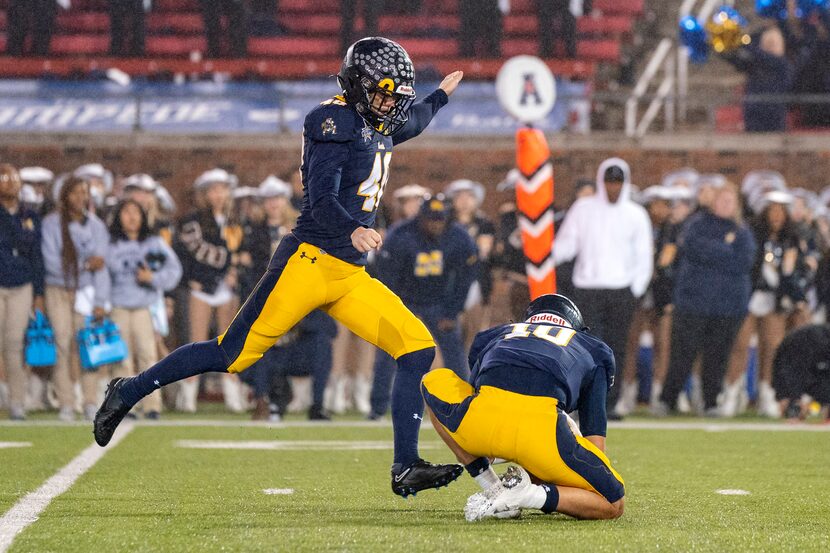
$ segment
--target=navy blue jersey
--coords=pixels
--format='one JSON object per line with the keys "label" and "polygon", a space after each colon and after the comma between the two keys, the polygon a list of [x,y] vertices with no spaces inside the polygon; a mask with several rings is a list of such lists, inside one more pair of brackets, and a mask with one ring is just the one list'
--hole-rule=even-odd
{"label": "navy blue jersey", "polygon": [[611,349],[599,339],[587,333],[556,325],[521,323],[514,323],[491,328],[478,334],[471,347],[469,361],[472,368],[470,383],[476,388],[486,385],[526,395],[554,397],[565,412],[579,411],[580,430],[585,435],[605,435],[607,426],[606,405],[607,391],[613,383],[614,359]]}
{"label": "navy blue jersey", "polygon": [[304,189],[303,203],[294,233],[300,240],[315,245],[338,258],[351,263],[362,265],[366,264],[366,255],[356,251],[351,242],[351,233],[359,227],[370,227],[374,224],[377,210],[388,179],[393,146],[416,136],[424,130],[434,115],[449,99],[440,88],[411,108],[408,121],[400,131],[390,136],[384,136],[364,122],[353,106],[338,96],[324,102],[308,114],[304,123],[303,151],[301,171]]}
{"label": "navy blue jersey", "polygon": [[474,242],[460,225],[453,223],[448,224],[445,232],[434,240],[418,229],[419,219],[415,218],[394,226],[389,230],[378,261],[378,277],[410,307],[441,305],[444,318],[455,319],[463,309],[468,290],[478,275],[477,249]]}
{"label": "navy blue jersey", "polygon": [[15,214],[12,214],[0,205],[0,288],[15,288],[29,283],[33,285],[34,296],[42,296],[44,292],[44,263],[41,248],[41,225],[39,216],[33,211],[21,206]]}

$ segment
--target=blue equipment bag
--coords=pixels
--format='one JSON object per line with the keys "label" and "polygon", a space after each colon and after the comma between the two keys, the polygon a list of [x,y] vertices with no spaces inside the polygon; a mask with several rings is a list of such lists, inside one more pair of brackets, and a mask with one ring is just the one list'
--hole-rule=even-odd
{"label": "blue equipment bag", "polygon": [[53,366],[56,362],[56,348],[54,342],[54,336],[52,328],[48,320],[40,310],[36,310],[33,318],[30,319],[26,334],[25,361],[31,367],[38,367]]}
{"label": "blue equipment bag", "polygon": [[112,320],[105,318],[100,321],[95,321],[93,317],[86,317],[85,326],[78,333],[77,337],[82,368],[86,371],[94,371],[103,365],[115,363],[122,361],[128,355],[126,343],[121,339],[118,327]]}

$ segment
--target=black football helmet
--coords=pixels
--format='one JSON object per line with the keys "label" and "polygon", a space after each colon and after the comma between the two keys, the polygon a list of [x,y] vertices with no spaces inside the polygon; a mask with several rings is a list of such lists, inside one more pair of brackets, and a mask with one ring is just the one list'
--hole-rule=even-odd
{"label": "black football helmet", "polygon": [[[402,128],[408,119],[409,109],[415,98],[413,65],[406,51],[394,41],[381,37],[368,37],[355,42],[347,51],[337,78],[347,103],[354,105],[363,119],[376,130],[387,137]],[[388,97],[394,99],[394,104],[384,112]]]}
{"label": "black football helmet", "polygon": [[[563,295],[557,294],[543,294],[530,302],[525,313],[525,321],[530,322],[543,322],[544,317],[535,317],[538,315],[548,314],[556,316],[549,322],[556,322],[554,318],[559,318],[563,320],[572,328],[580,331],[588,329],[578,308],[570,299]],[[534,317],[539,320],[537,321],[529,321]]]}

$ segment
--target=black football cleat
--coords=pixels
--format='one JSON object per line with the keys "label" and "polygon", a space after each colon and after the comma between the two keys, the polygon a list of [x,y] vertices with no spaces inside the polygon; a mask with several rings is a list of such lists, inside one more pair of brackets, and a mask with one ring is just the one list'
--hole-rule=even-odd
{"label": "black football cleat", "polygon": [[463,472],[463,466],[458,464],[433,464],[420,459],[405,468],[398,465],[393,465],[391,486],[394,493],[405,498],[423,490],[443,487],[457,479]]}
{"label": "black football cleat", "polygon": [[308,416],[309,421],[331,421],[332,419],[330,415],[321,407],[317,406],[313,406],[309,409]]}
{"label": "black football cleat", "polygon": [[122,378],[116,378],[111,380],[107,387],[104,399],[94,418],[94,426],[93,433],[97,444],[102,447],[107,445],[110,441],[117,427],[122,420],[129,412],[132,406],[125,405],[121,400],[119,392],[124,383],[128,379]]}

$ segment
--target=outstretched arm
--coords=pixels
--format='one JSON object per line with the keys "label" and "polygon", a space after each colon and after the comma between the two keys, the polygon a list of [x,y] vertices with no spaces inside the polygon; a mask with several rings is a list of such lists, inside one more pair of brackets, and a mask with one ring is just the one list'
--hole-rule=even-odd
{"label": "outstretched arm", "polygon": [[409,112],[409,119],[400,131],[392,135],[393,144],[397,145],[417,136],[426,128],[439,109],[447,104],[449,96],[454,92],[463,77],[463,71],[455,71],[444,78],[438,89],[429,95],[422,101],[412,106]]}

